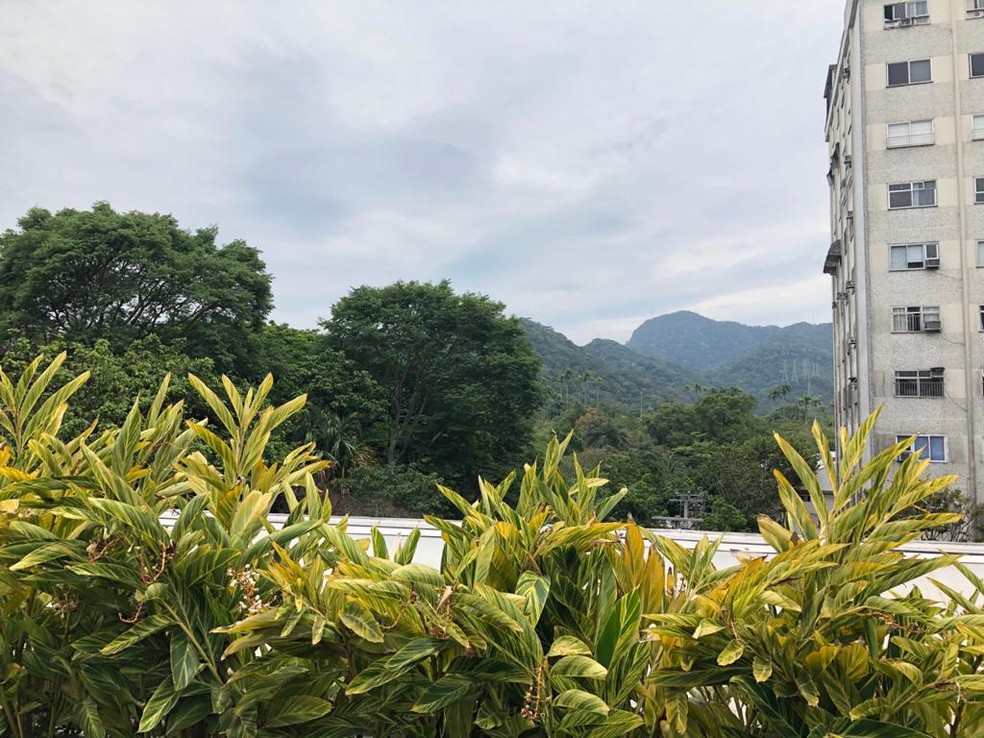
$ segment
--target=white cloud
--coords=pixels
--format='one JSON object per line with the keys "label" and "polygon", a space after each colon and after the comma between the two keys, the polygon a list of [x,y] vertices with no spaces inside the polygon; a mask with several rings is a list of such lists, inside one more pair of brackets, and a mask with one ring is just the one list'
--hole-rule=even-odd
{"label": "white cloud", "polygon": [[0,94],[9,112],[0,118],[0,158],[6,165],[0,188],[0,227],[9,227],[29,206],[81,207],[105,198],[117,207],[173,212],[188,228],[218,222],[223,238],[243,238],[261,249],[275,280],[277,318],[310,326],[352,285],[450,277],[456,287],[490,294],[515,312],[549,324],[583,342],[597,335],[623,340],[641,317],[684,307],[747,322],[780,320],[762,304],[796,298],[795,316],[816,320],[829,315],[820,264],[827,247],[821,88],[826,64],[836,52],[841,20],[840,3],[790,3],[786,0],[757,0],[752,6],[717,0],[702,4],[624,0],[604,5],[584,0],[482,3],[364,0],[354,3],[177,0],[163,5],[105,0],[96,14],[85,0],[9,0],[0,11]]}

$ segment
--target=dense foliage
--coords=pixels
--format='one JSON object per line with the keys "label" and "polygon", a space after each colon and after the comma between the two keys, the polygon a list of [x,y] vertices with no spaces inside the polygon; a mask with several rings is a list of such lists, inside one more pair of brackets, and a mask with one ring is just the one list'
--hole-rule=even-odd
{"label": "dense foliage", "polygon": [[[315,442],[319,456],[333,463],[318,476],[345,512],[377,515],[451,514],[454,510],[433,485],[440,481],[470,495],[478,493],[477,477],[501,478],[542,447],[551,434],[574,432],[572,444],[588,467],[602,461],[614,482],[630,489],[615,511],[649,525],[676,525],[714,530],[755,530],[758,514],[782,515],[773,492],[772,470],[791,471],[770,437],[777,429],[808,454],[810,419],[825,414],[824,404],[794,377],[755,396],[732,389],[700,386],[705,377],[606,340],[579,347],[547,328],[506,316],[501,304],[480,295],[455,293],[449,284],[397,283],[383,288],[359,287],[335,303],[318,331],[266,322],[272,306],[269,276],[257,250],[240,241],[218,245],[216,228],[185,230],[170,215],[116,212],[104,202],[87,211],[31,209],[0,241],[0,363],[9,373],[20,371],[37,355],[69,354],[57,378],[62,382],[86,369],[92,376],[74,398],[75,416],[66,419],[66,432],[79,434],[94,417],[106,428],[122,426],[138,393],[145,412],[165,373],[173,374],[166,401],[183,401],[189,417],[205,418],[210,410],[184,377],[192,372],[214,387],[224,374],[240,389],[261,382],[268,371],[277,378],[269,400],[279,404],[306,393],[307,405],[274,431],[266,452],[272,461],[300,443]],[[766,330],[720,324],[690,315],[665,344],[681,352],[696,319],[696,344],[723,341],[731,355],[741,352],[736,330],[758,349],[750,363],[766,363],[784,377],[786,361],[778,336],[798,345],[818,333],[808,326]],[[745,383],[744,373],[734,361],[713,383]],[[980,525],[950,526],[942,536],[979,537]],[[959,494],[936,500],[950,508],[966,506]]]}
{"label": "dense foliage", "polygon": [[518,461],[530,441],[531,417],[541,401],[537,379],[540,366],[517,321],[503,316],[503,305],[474,294],[455,295],[447,281],[436,285],[399,282],[385,288],[358,287],[333,306],[330,319],[323,322],[328,345],[368,372],[386,395],[388,410],[378,429],[380,452],[388,464],[424,464],[427,469],[456,482],[471,482],[459,470],[483,469],[487,473],[500,473]]}
{"label": "dense foliage", "polygon": [[0,326],[43,341],[68,340],[89,344],[104,338],[115,348],[155,335],[165,342],[181,338],[192,356],[210,356],[227,372],[244,359],[243,349],[253,331],[260,329],[273,305],[269,277],[256,249],[240,241],[216,246],[217,228],[184,231],[170,215],[116,212],[106,203],[98,203],[89,211],[31,209],[18,223],[19,228],[0,234]]}
{"label": "dense foliage", "polygon": [[[835,463],[819,427],[814,428],[818,456],[834,482],[834,508],[826,513],[812,465],[780,438],[789,465],[821,514],[815,522],[785,474],[776,474],[787,525],[763,516],[758,527],[775,554],[719,571],[712,563],[718,544],[705,539],[689,551],[630,522],[604,522],[626,495],[606,493],[606,480],[574,463],[570,477],[562,474],[566,441],[551,440],[541,461],[495,485],[483,481],[474,504],[442,487],[461,524],[429,518],[444,536],[445,552],[440,569],[414,562],[415,536],[393,551],[378,531],[362,542],[349,536],[314,480],[322,467],[309,444],[265,462],[272,433],[303,409],[304,397],[271,406],[271,379],[243,393],[226,379],[219,395],[194,376],[188,380],[209,410],[209,420],[185,420],[182,404],[168,404],[166,382],[144,410],[137,401],[120,428],[89,427],[71,438],[62,428],[71,400],[89,376],[55,381],[64,356],[47,366],[32,361],[19,378],[0,377],[0,734],[16,736],[302,736],[564,738],[897,736],[901,738],[972,738],[984,731],[984,636],[983,583],[972,575],[962,593],[942,589],[940,602],[911,587],[913,581],[956,563],[952,557],[905,558],[898,549],[927,530],[955,522],[954,514],[918,511],[953,479],[923,480],[927,464],[913,455],[898,466],[902,443],[860,465],[871,419]],[[286,526],[275,531],[267,516],[278,497],[290,511]]]}
{"label": "dense foliage", "polygon": [[757,414],[755,400],[735,388],[708,389],[697,386],[691,401],[668,401],[641,416],[576,404],[558,417],[540,422],[540,439],[543,443],[552,431],[573,431],[572,446],[586,464],[602,463],[614,485],[628,487],[628,494],[616,510],[621,515],[630,515],[645,525],[695,528],[722,531],[755,530],[759,514],[782,515],[781,507],[776,499],[773,472],[777,470],[792,474],[788,461],[772,441],[773,428],[781,431],[801,452],[817,461],[815,451],[811,454],[810,422],[799,407],[787,404],[765,418]]}
{"label": "dense foliage", "polygon": [[[240,387],[261,382],[267,371],[277,376],[270,400],[281,403],[304,392],[308,405],[275,431],[268,452],[274,457],[305,441],[317,442],[320,455],[333,463],[318,480],[332,487],[353,511],[389,510],[401,515],[447,510],[443,498],[432,492],[401,497],[394,490],[415,488],[421,480],[446,480],[474,492],[477,474],[500,475],[514,467],[528,452],[532,421],[542,400],[538,363],[515,320],[504,315],[502,305],[475,294],[456,295],[447,284],[398,284],[382,289],[359,288],[332,307],[324,330],[305,330],[266,321],[272,308],[271,279],[257,250],[239,240],[219,246],[215,227],[186,230],[170,215],[114,211],[108,203],[97,203],[89,211],[31,209],[14,228],[0,235],[0,353],[7,372],[20,370],[39,354],[50,358],[67,351],[62,377],[88,369],[92,377],[75,399],[78,420],[69,419],[68,431],[81,432],[79,424],[97,416],[105,427],[122,425],[128,414],[130,398],[141,393],[145,409],[166,372],[178,378],[168,387],[168,400],[184,400],[192,417],[204,417],[208,409],[183,378],[191,371],[213,385],[223,373]],[[376,330],[375,318],[385,321],[385,330]]]}

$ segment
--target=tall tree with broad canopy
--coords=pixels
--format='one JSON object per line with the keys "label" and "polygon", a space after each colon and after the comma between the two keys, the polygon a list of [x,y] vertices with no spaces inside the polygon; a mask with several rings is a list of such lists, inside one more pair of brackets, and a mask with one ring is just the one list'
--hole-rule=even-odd
{"label": "tall tree with broad canopy", "polygon": [[388,464],[415,464],[424,470],[441,474],[445,479],[468,481],[473,473],[492,474],[510,465],[529,443],[532,416],[543,400],[538,376],[540,365],[516,319],[503,314],[504,305],[477,294],[455,294],[447,280],[438,284],[401,282],[383,288],[359,287],[337,302],[329,319],[322,321],[328,344],[371,375],[387,395],[388,413],[377,439],[380,455]]}
{"label": "tall tree with broad canopy", "polygon": [[18,228],[0,234],[0,324],[5,329],[16,328],[32,341],[41,342],[63,339],[89,344],[104,338],[117,348],[156,334],[166,343],[181,337],[190,355],[212,356],[221,369],[236,363],[249,337],[262,326],[272,307],[271,279],[257,250],[239,239],[219,247],[216,227],[185,230],[170,215],[114,211],[108,203],[100,202],[87,211],[64,209],[55,213],[34,207],[18,221]]}

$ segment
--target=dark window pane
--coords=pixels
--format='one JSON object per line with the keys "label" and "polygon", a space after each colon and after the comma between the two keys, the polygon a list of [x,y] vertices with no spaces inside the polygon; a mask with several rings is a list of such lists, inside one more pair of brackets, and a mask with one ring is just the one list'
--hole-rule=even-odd
{"label": "dark window pane", "polygon": [[931,81],[931,62],[927,60],[909,62],[909,73],[910,77],[909,82],[913,84],[923,82],[927,82]]}
{"label": "dark window pane", "polygon": [[908,84],[909,79],[908,74],[908,62],[888,64],[888,82],[889,86],[902,85]]}
{"label": "dark window pane", "polygon": [[912,193],[908,190],[895,192],[890,192],[890,208],[897,208],[912,207]]}
{"label": "dark window pane", "polygon": [[984,54],[970,54],[971,74],[972,77],[979,77],[984,76]]}
{"label": "dark window pane", "polygon": [[920,189],[916,189],[913,194],[913,205],[927,207],[935,205],[936,201],[935,182],[931,183],[924,183],[924,187]]}

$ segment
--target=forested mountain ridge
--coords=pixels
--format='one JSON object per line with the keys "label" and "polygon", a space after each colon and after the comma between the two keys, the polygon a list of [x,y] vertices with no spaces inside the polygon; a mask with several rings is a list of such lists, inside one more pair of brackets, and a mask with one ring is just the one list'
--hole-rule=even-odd
{"label": "forested mountain ridge", "polygon": [[650,319],[637,328],[627,345],[598,338],[581,348],[552,329],[529,320],[520,320],[532,345],[543,362],[543,376],[552,397],[581,399],[593,403],[639,410],[664,400],[684,397],[696,387],[737,387],[756,398],[760,412],[803,397],[813,397],[824,408],[833,401],[832,325],[800,323],[788,326],[751,326],[729,321],[716,321],[691,312],[683,311]]}
{"label": "forested mountain ridge", "polygon": [[547,412],[556,411],[576,402],[586,405],[599,405],[639,410],[640,404],[651,407],[661,401],[680,398],[684,386],[694,380],[694,375],[687,370],[669,363],[648,358],[614,341],[597,339],[585,346],[578,346],[560,333],[547,326],[522,317],[520,323],[534,351],[542,361],[542,376],[548,392]]}
{"label": "forested mountain ridge", "polygon": [[649,319],[637,328],[627,343],[628,347],[648,357],[671,362],[700,371],[715,370],[769,345],[777,345],[815,350],[832,357],[832,323],[819,324],[799,323],[784,327],[774,326],[752,326],[730,321],[717,321],[689,311],[679,311]]}

